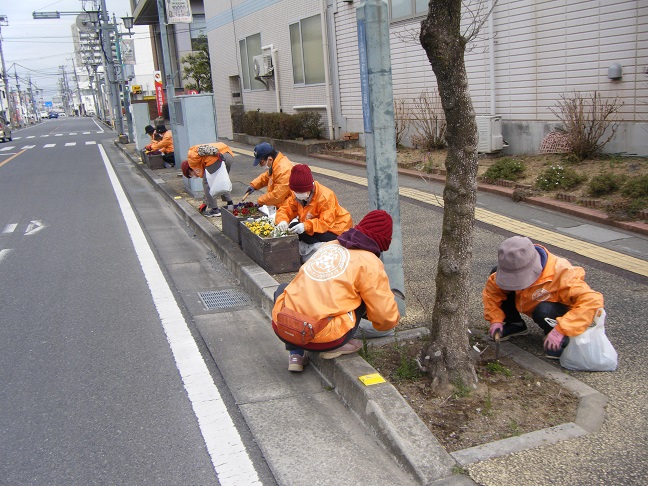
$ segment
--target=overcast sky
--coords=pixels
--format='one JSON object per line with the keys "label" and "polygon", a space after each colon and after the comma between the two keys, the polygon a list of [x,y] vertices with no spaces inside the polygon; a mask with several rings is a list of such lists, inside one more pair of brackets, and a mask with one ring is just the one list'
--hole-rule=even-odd
{"label": "overcast sky", "polygon": [[[16,84],[15,73],[17,73],[21,90],[27,88],[31,76],[32,86],[42,90],[44,101],[51,101],[58,90],[58,81],[61,71],[59,67],[63,65],[69,74],[73,69],[72,59],[73,49],[71,26],[75,20],[75,15],[61,15],[61,19],[33,20],[32,12],[81,12],[85,4],[88,10],[92,9],[92,2],[85,0],[1,0],[0,5],[0,15],[6,15],[9,24],[1,26],[2,40],[2,49],[8,74],[10,87],[15,89]],[[114,12],[119,24],[123,16],[132,16],[129,0],[106,0],[106,6],[111,18]]]}

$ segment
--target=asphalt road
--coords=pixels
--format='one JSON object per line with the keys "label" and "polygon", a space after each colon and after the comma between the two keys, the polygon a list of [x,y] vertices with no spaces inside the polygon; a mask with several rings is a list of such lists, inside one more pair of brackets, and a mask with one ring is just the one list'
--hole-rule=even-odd
{"label": "asphalt road", "polygon": [[[106,132],[90,118],[59,118],[13,132],[14,140],[0,145],[0,485],[49,484],[245,484],[274,482],[213,364],[178,305],[164,269],[158,263],[159,251],[149,245],[149,235],[143,230],[111,166],[125,163],[113,146],[114,132]],[[204,247],[188,244],[192,240],[165,206],[149,202],[148,226],[164,230],[164,243],[182,251],[183,258],[204,259]],[[152,191],[135,176],[129,191],[134,194]],[[223,424],[214,441],[208,427],[215,421]],[[230,469],[220,463],[225,453]]]}

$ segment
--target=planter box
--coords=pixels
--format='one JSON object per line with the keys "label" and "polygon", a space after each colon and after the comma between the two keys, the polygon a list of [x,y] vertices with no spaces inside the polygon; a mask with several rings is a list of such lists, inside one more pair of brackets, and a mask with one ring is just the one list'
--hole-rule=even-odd
{"label": "planter box", "polygon": [[162,158],[162,155],[147,155],[146,158],[146,163],[149,169],[160,169],[164,168],[164,162]]}
{"label": "planter box", "polygon": [[221,208],[222,226],[222,232],[241,247],[241,222],[247,220],[248,217],[234,216],[231,211]]}
{"label": "planter box", "polygon": [[241,246],[244,252],[265,270],[269,273],[273,274],[282,273],[289,273],[298,271],[301,265],[301,260],[299,252],[298,237],[294,235],[276,238],[261,238],[248,229],[241,221],[239,224],[240,228]]}

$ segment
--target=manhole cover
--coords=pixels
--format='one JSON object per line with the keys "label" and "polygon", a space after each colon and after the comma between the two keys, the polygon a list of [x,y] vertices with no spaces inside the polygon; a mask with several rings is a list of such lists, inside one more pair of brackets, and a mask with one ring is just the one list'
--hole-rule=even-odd
{"label": "manhole cover", "polygon": [[227,289],[229,290],[197,292],[200,298],[207,310],[222,309],[233,307],[250,305],[252,303],[247,295],[239,291],[231,289]]}

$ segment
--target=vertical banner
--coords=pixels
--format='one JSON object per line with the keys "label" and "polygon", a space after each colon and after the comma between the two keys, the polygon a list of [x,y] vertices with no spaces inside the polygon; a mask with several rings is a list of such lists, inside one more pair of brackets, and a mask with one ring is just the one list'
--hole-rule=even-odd
{"label": "vertical banner", "polygon": [[170,24],[189,23],[193,23],[191,7],[189,0],[166,0],[166,4],[167,22]]}
{"label": "vertical banner", "polygon": [[122,60],[123,64],[128,65],[135,65],[136,63],[134,45],[134,39],[121,39],[121,52]]}
{"label": "vertical banner", "polygon": [[163,86],[162,81],[161,71],[154,71],[154,79],[156,99],[157,106],[158,116],[162,116],[163,111],[164,97],[164,90]]}

